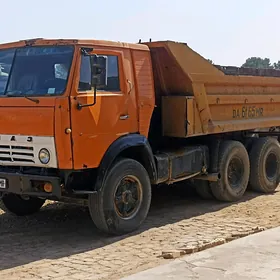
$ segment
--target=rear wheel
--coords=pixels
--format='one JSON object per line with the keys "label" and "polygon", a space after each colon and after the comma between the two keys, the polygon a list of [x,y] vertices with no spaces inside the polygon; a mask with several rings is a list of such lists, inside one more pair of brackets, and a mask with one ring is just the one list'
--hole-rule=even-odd
{"label": "rear wheel", "polygon": [[265,193],[269,193],[274,192],[277,187],[279,183],[280,175],[280,147],[279,143],[276,138],[268,137],[256,139],[249,154],[250,158],[251,167],[249,184],[251,189],[255,191]]}
{"label": "rear wheel", "polygon": [[89,208],[91,216],[96,226],[101,230],[107,233],[119,235],[131,232],[137,229],[145,219],[149,211],[151,200],[151,183],[146,169],[137,161],[130,159],[121,159],[110,169],[102,187],[97,194],[93,194],[89,196]]}
{"label": "rear wheel", "polygon": [[10,212],[18,216],[25,216],[33,214],[37,212],[38,212],[45,202],[45,201],[46,200],[35,197],[23,196],[15,194],[9,193],[10,194],[3,195],[1,200],[0,201],[0,208],[6,212]]}
{"label": "rear wheel", "polygon": [[200,180],[194,180],[195,189],[197,193],[201,198],[206,200],[213,199],[214,197],[211,189],[210,184],[208,181]]}
{"label": "rear wheel", "polygon": [[[220,149],[221,140],[219,139],[212,139],[210,143],[210,161],[209,172],[212,173],[216,173],[218,169],[219,147]],[[212,191],[211,186],[209,181],[199,180],[194,180],[194,183],[195,189],[197,193],[201,198],[206,200],[213,199],[215,198]]]}
{"label": "rear wheel", "polygon": [[218,164],[218,171],[220,175],[220,179],[216,182],[211,182],[210,184],[213,194],[218,200],[223,201],[238,201],[243,195],[246,190],[248,184],[249,178],[250,168],[249,157],[247,152],[243,144],[237,141],[222,141],[219,151]]}

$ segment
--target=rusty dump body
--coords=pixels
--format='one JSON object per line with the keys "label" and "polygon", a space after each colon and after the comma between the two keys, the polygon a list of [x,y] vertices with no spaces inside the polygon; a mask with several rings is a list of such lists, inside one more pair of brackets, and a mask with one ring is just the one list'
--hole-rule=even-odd
{"label": "rusty dump body", "polygon": [[280,125],[280,77],[278,70],[262,70],[228,67],[221,67],[213,65],[190,48],[186,44],[167,41],[165,42],[156,42],[146,43],[150,47],[153,64],[157,104],[162,103],[162,124],[163,135],[175,137],[186,137],[238,131],[252,130],[260,128],[268,128]]}

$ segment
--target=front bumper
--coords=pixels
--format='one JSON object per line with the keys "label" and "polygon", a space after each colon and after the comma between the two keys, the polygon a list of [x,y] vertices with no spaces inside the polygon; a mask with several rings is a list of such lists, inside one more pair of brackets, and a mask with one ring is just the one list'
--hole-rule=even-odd
{"label": "front bumper", "polygon": [[[23,195],[37,196],[48,197],[61,197],[61,181],[59,177],[44,176],[27,174],[18,173],[0,172],[0,192],[5,193],[13,193]],[[52,186],[52,192],[50,193],[44,192],[43,188],[37,187],[45,183],[50,183]]]}

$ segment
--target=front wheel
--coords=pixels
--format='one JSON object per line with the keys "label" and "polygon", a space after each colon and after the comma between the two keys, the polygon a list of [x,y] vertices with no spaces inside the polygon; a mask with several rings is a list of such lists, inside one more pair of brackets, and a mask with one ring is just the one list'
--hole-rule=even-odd
{"label": "front wheel", "polygon": [[145,219],[149,211],[151,200],[151,183],[146,169],[137,161],[130,159],[121,159],[113,165],[106,177],[103,185],[97,194],[89,195],[89,210],[92,218],[97,228],[104,232],[111,234],[119,235],[131,232],[137,229]]}
{"label": "front wheel", "polygon": [[25,216],[33,214],[37,212],[38,212],[45,202],[45,201],[46,200],[35,197],[23,196],[15,194],[9,193],[10,194],[3,195],[1,199],[0,200],[0,208],[6,212],[9,212],[14,214],[18,216]]}

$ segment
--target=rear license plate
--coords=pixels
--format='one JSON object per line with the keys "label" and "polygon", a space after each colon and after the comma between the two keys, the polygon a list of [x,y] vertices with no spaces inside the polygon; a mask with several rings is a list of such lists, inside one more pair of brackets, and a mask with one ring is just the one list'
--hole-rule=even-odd
{"label": "rear license plate", "polygon": [[0,189],[6,189],[7,185],[6,183],[6,179],[4,179],[0,178]]}

